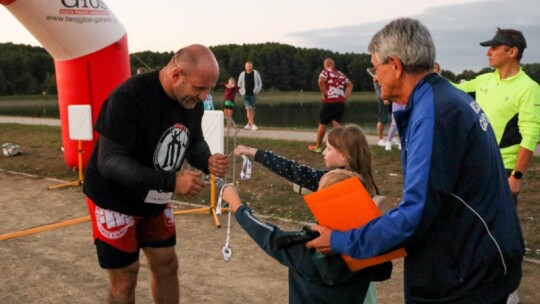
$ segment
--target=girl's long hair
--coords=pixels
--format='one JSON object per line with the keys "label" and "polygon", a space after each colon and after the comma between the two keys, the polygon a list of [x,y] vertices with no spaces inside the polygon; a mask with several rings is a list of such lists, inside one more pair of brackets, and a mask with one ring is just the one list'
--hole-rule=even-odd
{"label": "girl's long hair", "polygon": [[380,193],[373,176],[372,163],[372,154],[364,132],[358,125],[352,124],[348,124],[332,130],[328,135],[328,142],[340,152],[346,156],[347,162],[345,169],[350,170],[359,174],[364,178],[364,185],[369,193],[380,195]]}

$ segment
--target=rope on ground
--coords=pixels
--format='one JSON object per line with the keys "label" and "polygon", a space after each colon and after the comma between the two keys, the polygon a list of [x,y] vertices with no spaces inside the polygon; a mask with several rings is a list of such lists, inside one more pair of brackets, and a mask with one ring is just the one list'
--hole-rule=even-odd
{"label": "rope on ground", "polygon": [[0,241],[6,240],[33,234],[46,231],[57,229],[68,226],[85,222],[90,221],[90,216],[81,217],[69,220],[51,224],[36,227],[20,231],[13,232],[0,235]]}

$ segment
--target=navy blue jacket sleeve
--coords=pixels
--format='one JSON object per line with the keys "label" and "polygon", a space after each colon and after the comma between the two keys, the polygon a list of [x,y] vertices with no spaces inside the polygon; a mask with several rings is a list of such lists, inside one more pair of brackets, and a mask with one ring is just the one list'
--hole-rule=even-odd
{"label": "navy blue jacket sleeve", "polygon": [[264,223],[255,217],[247,206],[243,205],[235,213],[236,220],[248,234],[257,244],[261,248],[269,255],[292,270],[299,273],[308,281],[323,283],[329,285],[336,285],[348,281],[353,275],[339,255],[334,255],[326,257],[317,256],[314,249],[309,250],[302,244],[291,247],[287,249],[278,249],[275,243],[276,238],[295,233],[281,230],[279,227],[269,223]]}

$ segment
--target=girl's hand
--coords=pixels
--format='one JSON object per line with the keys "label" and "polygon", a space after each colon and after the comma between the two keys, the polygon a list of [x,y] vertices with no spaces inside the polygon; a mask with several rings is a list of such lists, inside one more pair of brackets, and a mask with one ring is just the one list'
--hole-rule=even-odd
{"label": "girl's hand", "polygon": [[257,149],[242,145],[239,145],[235,148],[234,153],[237,157],[238,156],[244,155],[252,157],[254,157],[257,151]]}

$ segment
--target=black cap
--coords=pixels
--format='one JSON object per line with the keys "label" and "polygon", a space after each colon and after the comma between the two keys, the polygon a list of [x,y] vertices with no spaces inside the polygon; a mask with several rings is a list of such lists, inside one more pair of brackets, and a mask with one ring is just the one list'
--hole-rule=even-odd
{"label": "black cap", "polygon": [[515,30],[503,29],[498,29],[496,34],[491,40],[479,43],[480,45],[485,47],[492,46],[496,46],[505,45],[511,47],[516,47],[520,49],[526,48],[526,43],[525,39],[523,35],[520,31]]}

